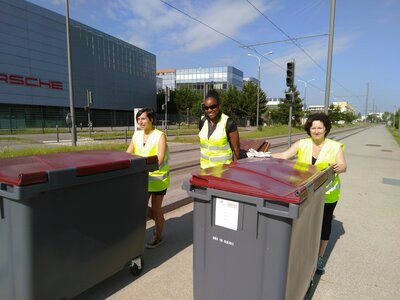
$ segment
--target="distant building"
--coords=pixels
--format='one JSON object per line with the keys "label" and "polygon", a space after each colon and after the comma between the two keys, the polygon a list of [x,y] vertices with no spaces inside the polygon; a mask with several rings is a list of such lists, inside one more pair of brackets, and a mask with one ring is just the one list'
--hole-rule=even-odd
{"label": "distant building", "polygon": [[258,86],[259,81],[257,81],[259,80],[253,77],[244,77],[243,79],[244,83],[251,82],[255,85]]}
{"label": "distant building", "polygon": [[282,102],[282,99],[280,98],[267,98],[267,102],[266,104],[267,108],[272,109],[278,109],[278,105]]}
{"label": "distant building", "polygon": [[[157,78],[159,78],[161,83],[161,89],[165,90],[166,86],[167,87],[174,90],[176,89],[176,69],[165,69],[163,70],[157,70],[156,73]],[[160,86],[158,83],[157,90],[160,90]]]}
{"label": "distant building", "polygon": [[324,112],[325,110],[325,105],[310,105],[309,104],[308,109],[311,113]]}
{"label": "distant building", "polygon": [[204,93],[211,89],[219,89],[226,90],[231,85],[235,86],[238,90],[242,90],[243,84],[243,72],[235,67],[229,66],[223,67],[206,67],[192,68],[176,69],[156,70],[156,76],[162,78],[163,81],[162,86],[163,90],[167,86],[172,89],[176,89],[180,87],[185,86],[194,91]]}
{"label": "distant building", "polygon": [[343,101],[341,102],[335,102],[331,103],[336,107],[339,107],[341,112],[350,112],[354,114],[356,113],[355,108],[348,102]]}

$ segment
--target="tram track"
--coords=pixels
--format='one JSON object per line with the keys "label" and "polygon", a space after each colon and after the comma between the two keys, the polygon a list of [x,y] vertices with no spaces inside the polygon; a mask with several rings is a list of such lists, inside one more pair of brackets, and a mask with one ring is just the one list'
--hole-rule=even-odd
{"label": "tram track", "polygon": [[[171,150],[170,154],[172,162],[170,165],[171,174],[178,172],[180,173],[186,169],[189,169],[194,167],[199,166],[199,144],[193,144],[193,146],[188,146],[182,149],[176,148]],[[339,141],[361,132],[367,129],[369,127],[356,127],[354,128],[349,128],[332,130],[329,137],[332,139]],[[253,140],[267,141],[271,144],[269,149],[280,150],[286,149],[288,145],[287,136],[273,136],[275,137],[257,138]],[[307,137],[307,134],[304,133],[292,134],[292,143],[293,143],[302,138]],[[187,157],[193,157],[196,159],[190,159],[185,161],[181,158],[183,153]]]}

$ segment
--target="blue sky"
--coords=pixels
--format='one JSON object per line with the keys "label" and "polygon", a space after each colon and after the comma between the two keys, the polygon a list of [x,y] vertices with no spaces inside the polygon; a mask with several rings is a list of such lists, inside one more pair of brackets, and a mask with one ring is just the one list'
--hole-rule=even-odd
{"label": "blue sky", "polygon": [[[261,60],[261,85],[268,97],[283,97],[285,89],[286,63],[292,59],[296,61],[296,82],[302,98],[305,92],[305,84],[297,80],[308,81],[306,105],[324,104],[324,95],[326,76],[328,49],[328,40],[331,0],[325,0],[189,0],[70,0],[70,17],[76,20],[147,50],[157,56],[157,69],[232,65],[243,71],[245,76],[258,77],[258,59],[247,55],[253,51],[239,46],[264,44],[252,47],[260,54],[271,53]],[[400,41],[400,0],[336,0],[331,89],[331,101],[347,101],[353,104],[358,112],[365,113],[367,86],[369,82],[368,112],[393,112],[395,106],[400,109],[400,96],[397,88],[400,86]],[[65,0],[29,0],[31,2],[65,15]],[[307,37],[297,40],[297,45],[292,42],[279,42],[297,37]],[[176,7],[180,12],[170,6]]]}

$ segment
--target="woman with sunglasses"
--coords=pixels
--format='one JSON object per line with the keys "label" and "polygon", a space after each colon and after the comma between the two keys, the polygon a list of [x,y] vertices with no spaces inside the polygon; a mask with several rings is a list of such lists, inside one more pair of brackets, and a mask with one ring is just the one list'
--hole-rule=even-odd
{"label": "woman with sunglasses", "polygon": [[202,105],[206,116],[200,121],[199,128],[200,148],[201,154],[200,161],[200,165],[202,169],[218,165],[229,164],[233,161],[237,160],[239,155],[239,136],[236,123],[226,115],[221,112],[221,105],[219,95],[215,90],[210,90],[207,94]]}

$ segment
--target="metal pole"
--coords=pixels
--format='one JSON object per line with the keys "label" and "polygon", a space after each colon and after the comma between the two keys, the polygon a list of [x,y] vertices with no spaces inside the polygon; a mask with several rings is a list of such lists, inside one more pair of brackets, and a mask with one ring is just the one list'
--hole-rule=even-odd
{"label": "metal pole", "polygon": [[393,121],[393,128],[395,128],[395,121],[396,109],[396,105],[394,106]]}
{"label": "metal pole", "polygon": [[336,0],[331,0],[330,21],[330,26],[329,41],[328,50],[327,71],[326,78],[325,99],[325,106],[324,110],[325,114],[328,114],[329,101],[330,93],[331,71],[332,62],[333,42],[334,32],[335,10],[335,4]]}
{"label": "metal pole", "polygon": [[368,112],[368,103],[369,87],[369,83],[367,83],[366,99],[365,112],[365,122],[367,122]]}
{"label": "metal pole", "polygon": [[165,103],[165,108],[164,106],[165,110],[165,132],[166,136],[168,135],[167,132],[167,104],[169,100],[169,89],[170,88],[166,87]]}
{"label": "metal pole", "polygon": [[292,118],[292,109],[293,105],[292,104],[294,103],[290,103],[289,111],[289,115],[288,130],[288,147],[292,146],[291,145],[291,134]]}
{"label": "metal pole", "polygon": [[88,127],[92,126],[91,125],[90,114],[90,97],[91,97],[90,95],[91,91],[87,90],[87,113],[88,123]]}
{"label": "metal pole", "polygon": [[256,127],[258,130],[259,126],[259,105],[260,89],[260,67],[261,57],[258,57],[258,63],[259,61],[258,68],[258,81],[257,98],[257,102],[256,123]]}
{"label": "metal pole", "polygon": [[187,110],[187,126],[189,129],[189,108],[185,109]]}
{"label": "metal pole", "polygon": [[70,111],[72,124],[71,126],[72,140],[72,146],[76,146],[77,142],[76,128],[75,121],[74,101],[73,92],[72,71],[71,53],[70,42],[69,20],[69,4],[68,0],[66,0],[66,30],[67,48],[68,64],[69,86]]}

